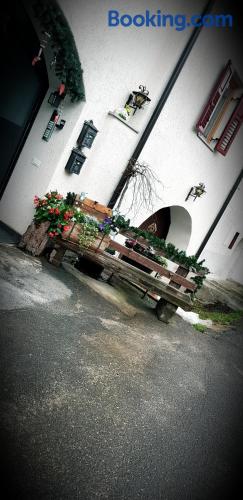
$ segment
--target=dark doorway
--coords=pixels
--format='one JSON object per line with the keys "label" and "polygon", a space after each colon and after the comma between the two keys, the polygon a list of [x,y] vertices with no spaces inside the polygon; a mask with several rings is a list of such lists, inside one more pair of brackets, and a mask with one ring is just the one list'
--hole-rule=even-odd
{"label": "dark doorway", "polygon": [[140,225],[140,228],[144,230],[152,232],[156,236],[162,239],[166,239],[169,229],[171,221],[170,212],[170,207],[166,207],[159,210],[155,213],[153,214]]}
{"label": "dark doorway", "polygon": [[[157,237],[165,240],[167,236],[169,229],[171,221],[170,211],[170,207],[166,207],[159,210],[153,214],[140,225],[139,228],[152,233]],[[148,273],[151,273],[151,271],[143,265],[133,261],[127,257],[123,256],[122,259],[123,260],[140,269]],[[128,240],[125,244],[128,246]],[[135,251],[139,251],[135,249],[134,246]]]}
{"label": "dark doorway", "polygon": [[33,67],[32,62],[33,57],[38,53],[39,47],[39,41],[31,22],[25,10],[21,0],[11,0],[4,3],[1,9],[0,30],[1,77],[0,80],[0,135],[1,139],[0,160],[0,197],[2,195],[22,149],[34,120],[48,88],[48,78],[45,63],[43,59]]}

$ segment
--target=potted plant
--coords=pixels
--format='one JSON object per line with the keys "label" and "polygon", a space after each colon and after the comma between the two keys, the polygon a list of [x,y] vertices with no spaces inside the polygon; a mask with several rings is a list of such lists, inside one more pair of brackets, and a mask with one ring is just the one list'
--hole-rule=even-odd
{"label": "potted plant", "polygon": [[62,233],[62,239],[69,241],[80,246],[84,248],[88,248],[91,250],[103,250],[109,245],[110,237],[109,238],[110,229],[109,225],[106,221],[100,222],[96,217],[87,215],[83,213],[76,208],[68,229],[68,230]]}
{"label": "potted plant", "polygon": [[40,255],[46,246],[50,238],[52,239],[59,235],[64,231],[68,229],[69,218],[64,215],[69,207],[64,200],[62,195],[55,191],[47,192],[42,199],[35,195],[34,200],[35,214],[33,220],[22,237],[18,247],[25,249],[34,255]]}

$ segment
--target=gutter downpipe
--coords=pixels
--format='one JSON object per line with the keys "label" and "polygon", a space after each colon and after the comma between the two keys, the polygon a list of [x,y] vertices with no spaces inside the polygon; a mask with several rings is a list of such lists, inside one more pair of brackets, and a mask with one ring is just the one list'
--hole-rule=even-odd
{"label": "gutter downpipe", "polygon": [[210,228],[207,233],[197,251],[194,255],[198,258],[202,252],[211,236],[213,232],[221,218],[231,200],[237,189],[243,177],[243,169],[242,169],[234,184],[225,200],[216,217]]}
{"label": "gutter downpipe", "polygon": [[[131,160],[136,161],[145,145],[150,134],[166,102],[189,55],[203,27],[203,26],[199,27],[195,27],[181,55],[163,92],[141,137],[127,166],[114,191],[108,204],[108,207],[113,208],[121,193],[131,170]],[[202,17],[210,12],[216,0],[209,0],[206,5],[200,17]]]}

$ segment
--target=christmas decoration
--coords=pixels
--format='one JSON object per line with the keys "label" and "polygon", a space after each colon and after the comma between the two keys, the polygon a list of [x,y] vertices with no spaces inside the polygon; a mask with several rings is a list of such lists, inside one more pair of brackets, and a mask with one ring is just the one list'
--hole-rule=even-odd
{"label": "christmas decoration", "polygon": [[48,32],[44,32],[44,35],[42,39],[41,38],[40,48],[37,56],[34,57],[32,61],[32,66],[36,66],[34,65],[41,60],[41,55],[43,51],[46,47],[50,38],[50,34]]}
{"label": "christmas decoration", "polygon": [[[59,92],[69,94],[72,102],[83,100],[85,99],[85,93],[82,75],[82,70],[77,50],[73,36],[64,14],[58,5],[55,0],[40,0],[33,5],[34,12],[42,27],[51,37],[51,44],[54,54],[51,65],[55,68],[55,72],[61,82]],[[33,59],[32,64],[37,62],[39,55]]]}

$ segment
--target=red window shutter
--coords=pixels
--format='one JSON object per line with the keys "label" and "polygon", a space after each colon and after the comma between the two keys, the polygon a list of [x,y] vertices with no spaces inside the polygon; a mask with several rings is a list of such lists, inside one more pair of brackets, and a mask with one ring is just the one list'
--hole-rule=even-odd
{"label": "red window shutter", "polygon": [[225,156],[227,153],[232,143],[238,132],[243,121],[243,96],[228,122],[216,146],[216,150],[220,153]]}
{"label": "red window shutter", "polygon": [[221,74],[213,90],[207,103],[199,120],[196,125],[197,130],[202,133],[207,125],[218,102],[222,94],[223,94],[231,79],[233,74],[233,71],[230,59]]}

